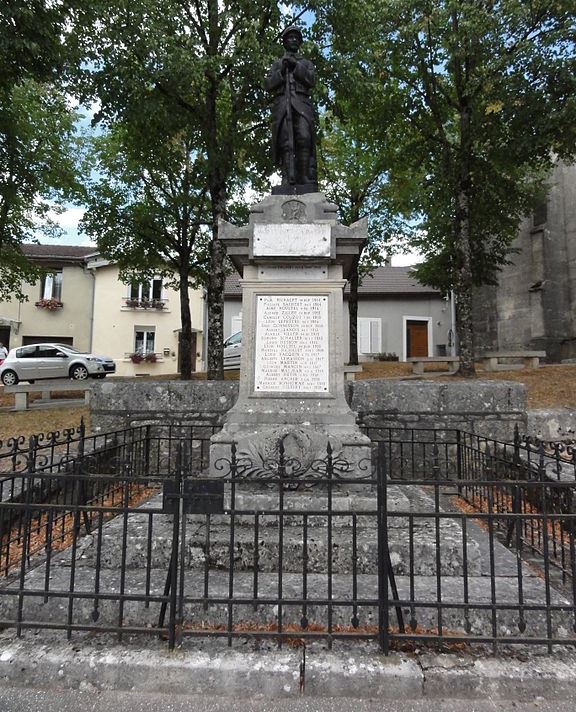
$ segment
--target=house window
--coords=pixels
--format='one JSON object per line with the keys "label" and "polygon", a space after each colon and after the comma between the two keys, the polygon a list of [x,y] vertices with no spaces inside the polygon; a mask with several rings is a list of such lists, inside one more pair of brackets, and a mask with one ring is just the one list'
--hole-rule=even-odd
{"label": "house window", "polygon": [[382,351],[381,340],[381,319],[377,318],[358,318],[358,344],[359,352],[363,354],[368,354],[379,353]]}
{"label": "house window", "polygon": [[155,352],[155,331],[154,327],[148,327],[144,329],[138,328],[135,329],[135,339],[134,343],[135,345],[134,352],[145,354]]}
{"label": "house window", "polygon": [[61,300],[62,286],[62,270],[46,274],[42,278],[40,299],[55,299],[59,301]]}
{"label": "house window", "polygon": [[160,300],[162,297],[162,280],[160,277],[156,277],[151,280],[144,282],[134,282],[130,285],[129,296],[130,299],[141,301]]}

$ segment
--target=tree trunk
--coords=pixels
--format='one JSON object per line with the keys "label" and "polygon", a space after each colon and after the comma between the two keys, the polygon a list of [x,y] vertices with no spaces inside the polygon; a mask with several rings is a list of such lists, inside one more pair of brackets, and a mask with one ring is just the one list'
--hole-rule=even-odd
{"label": "tree trunk", "polygon": [[208,380],[220,380],[224,379],[223,362],[223,342],[224,338],[223,323],[224,301],[224,266],[225,248],[217,237],[211,244],[211,256],[207,298],[208,308],[208,335],[207,376]]}
{"label": "tree trunk", "polygon": [[[210,271],[207,288],[208,336],[207,363],[207,380],[220,380],[224,379],[223,360],[223,350],[224,332],[223,325],[224,307],[225,251],[224,245],[220,242],[218,221],[226,213],[226,180],[229,173],[229,154],[219,140],[218,111],[218,100],[220,81],[214,66],[206,70],[208,85],[206,97],[204,127],[208,165],[208,187],[210,195],[212,218],[212,239],[210,247]],[[208,0],[207,7],[208,46],[207,52],[210,57],[217,57],[220,32],[219,0]]]}
{"label": "tree trunk", "polygon": [[459,348],[459,374],[466,377],[474,377],[476,374],[474,360],[473,325],[472,316],[472,290],[468,278],[464,276],[465,270],[460,270],[458,277],[456,306],[457,320],[457,329]]}
{"label": "tree trunk", "polygon": [[180,287],[179,291],[181,319],[181,338],[179,343],[180,351],[179,357],[180,363],[180,376],[181,380],[191,380],[192,374],[192,355],[191,351],[192,343],[192,328],[188,287],[188,276],[186,272],[184,275],[180,274]]}
{"label": "tree trunk", "polygon": [[349,358],[348,363],[351,365],[358,365],[358,289],[359,283],[358,266],[358,262],[356,261],[349,277],[350,289],[348,303],[349,325]]}
{"label": "tree trunk", "polygon": [[461,111],[460,121],[461,139],[460,164],[456,198],[456,209],[455,232],[457,255],[456,286],[457,306],[457,330],[459,346],[459,374],[466,377],[475,377],[472,308],[472,284],[470,217],[471,170],[471,109],[465,105]]}
{"label": "tree trunk", "polygon": [[224,330],[223,326],[224,308],[225,258],[225,249],[223,243],[219,240],[218,227],[218,219],[225,213],[225,191],[223,183],[211,190],[212,211],[213,215],[212,238],[210,249],[210,273],[208,281],[207,299],[208,319],[208,333],[207,376],[208,380],[220,380],[224,379],[223,360],[223,352]]}

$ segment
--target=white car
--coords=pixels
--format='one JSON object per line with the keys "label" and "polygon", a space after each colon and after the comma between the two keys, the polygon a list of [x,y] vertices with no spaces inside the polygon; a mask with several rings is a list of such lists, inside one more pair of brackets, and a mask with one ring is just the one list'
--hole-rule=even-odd
{"label": "white car", "polygon": [[15,385],[22,380],[32,382],[39,379],[58,378],[70,378],[74,380],[84,380],[89,377],[98,378],[103,378],[109,373],[114,373],[116,369],[115,361],[108,357],[82,352],[70,346],[57,343],[43,343],[22,346],[11,349],[6,358],[0,367],[0,379],[5,386]]}
{"label": "white car", "polygon": [[224,341],[223,362],[224,370],[234,370],[240,368],[240,363],[242,347],[242,332],[240,331],[233,334]]}

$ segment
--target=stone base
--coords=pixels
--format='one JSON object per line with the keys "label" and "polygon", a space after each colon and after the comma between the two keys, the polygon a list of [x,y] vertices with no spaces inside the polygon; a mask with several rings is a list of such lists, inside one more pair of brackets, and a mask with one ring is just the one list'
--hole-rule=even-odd
{"label": "stone base", "polygon": [[318,183],[294,184],[283,184],[272,187],[271,191],[272,195],[301,195],[313,193],[318,193]]}
{"label": "stone base", "polygon": [[328,457],[332,462],[332,472],[335,478],[359,480],[358,484],[347,482],[342,483],[343,489],[357,489],[361,479],[371,479],[371,455],[370,440],[355,427],[341,427],[325,428],[292,424],[266,424],[243,429],[228,423],[222,431],[211,437],[210,458],[210,476],[221,477],[230,474],[232,445],[236,447],[236,463],[243,476],[263,477],[276,475],[282,447],[286,476],[290,478],[326,478],[328,474]]}

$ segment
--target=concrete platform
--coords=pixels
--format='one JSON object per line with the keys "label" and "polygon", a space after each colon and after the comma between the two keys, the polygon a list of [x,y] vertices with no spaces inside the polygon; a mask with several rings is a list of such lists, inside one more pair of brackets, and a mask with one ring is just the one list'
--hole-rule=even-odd
{"label": "concrete platform", "polygon": [[[127,703],[127,693],[158,695],[156,705],[145,709],[171,709],[164,706],[175,695],[182,695],[190,706],[198,694],[225,698],[231,709],[249,709],[260,700],[290,701],[290,709],[317,711],[321,698],[332,698],[331,705],[320,709],[340,710],[339,699],[378,700],[378,709],[411,710],[413,705],[426,700],[427,709],[442,710],[465,709],[470,712],[486,699],[507,701],[499,709],[510,709],[520,702],[536,702],[535,710],[546,699],[562,702],[575,700],[576,678],[576,659],[573,652],[564,649],[551,656],[543,656],[531,651],[488,658],[459,654],[410,654],[394,653],[386,657],[369,648],[351,650],[345,646],[331,652],[320,646],[309,646],[304,657],[302,648],[274,649],[267,645],[259,650],[249,647],[239,651],[211,641],[167,652],[158,641],[133,641],[119,645],[110,640],[99,644],[87,638],[70,646],[45,637],[31,636],[18,640],[8,632],[0,637],[0,696],[16,687],[49,691],[80,690],[92,695],[114,692]],[[442,699],[465,700],[465,707],[445,706]],[[344,708],[347,712],[365,710],[358,703]],[[310,699],[309,705],[292,707],[305,699]],[[275,706],[268,709],[289,709]]]}

